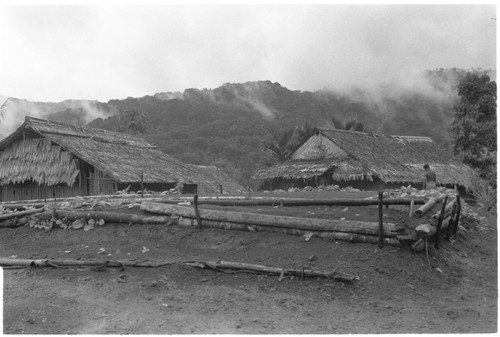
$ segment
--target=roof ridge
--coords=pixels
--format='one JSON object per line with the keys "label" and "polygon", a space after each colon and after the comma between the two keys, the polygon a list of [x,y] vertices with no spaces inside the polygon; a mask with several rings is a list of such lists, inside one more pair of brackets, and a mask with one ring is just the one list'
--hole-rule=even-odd
{"label": "roof ridge", "polygon": [[349,130],[338,129],[334,128],[322,127],[317,127],[315,128],[321,132],[321,131],[325,131],[342,132],[346,133],[363,134],[368,135],[374,133],[365,132],[361,131]]}
{"label": "roof ridge", "polygon": [[[30,123],[33,121],[44,123],[48,126],[62,126],[71,128],[77,131],[85,132],[98,131],[108,135],[114,135],[119,136],[123,138],[127,138],[131,140],[139,140],[143,142],[147,142],[143,138],[128,134],[119,132],[102,129],[82,126],[79,126],[75,124],[65,123],[66,122],[53,121],[29,116],[25,116],[25,121],[32,126],[36,127],[37,126]],[[61,131],[42,131],[45,133],[50,133],[57,134],[66,135],[70,136],[70,134],[67,134]],[[72,136],[79,137],[88,138],[80,135],[73,135]]]}

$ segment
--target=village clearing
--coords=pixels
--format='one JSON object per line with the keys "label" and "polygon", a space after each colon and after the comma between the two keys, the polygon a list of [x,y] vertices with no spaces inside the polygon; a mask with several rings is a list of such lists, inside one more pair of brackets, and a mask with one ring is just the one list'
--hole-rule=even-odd
{"label": "village clearing", "polygon": [[[450,241],[442,240],[438,251],[430,239],[425,249],[414,252],[409,245],[393,246],[330,240],[309,235],[289,235],[277,232],[246,231],[175,225],[108,223],[80,229],[54,227],[43,229],[26,226],[0,229],[0,257],[13,260],[64,261],[108,260],[113,261],[168,261],[172,263],[156,267],[132,267],[74,266],[4,267],[4,334],[266,334],[431,333],[492,333],[497,331],[497,218],[476,206],[467,205],[463,219],[477,219],[473,223],[465,221]],[[226,210],[324,219],[377,221],[378,206],[319,206],[281,207],[275,206],[228,206],[200,205],[200,209]],[[289,269],[307,270],[312,269],[357,276],[351,283],[323,277],[265,274],[239,270],[219,270],[194,268],[189,261],[229,261]],[[330,199],[376,198],[376,191],[311,191],[302,192],[262,193],[259,197]],[[408,206],[393,205],[383,208],[384,222],[413,227],[428,220],[408,218]],[[137,203],[117,204],[94,202],[92,210],[117,211],[127,214],[146,214]],[[440,203],[430,213],[440,209]]]}

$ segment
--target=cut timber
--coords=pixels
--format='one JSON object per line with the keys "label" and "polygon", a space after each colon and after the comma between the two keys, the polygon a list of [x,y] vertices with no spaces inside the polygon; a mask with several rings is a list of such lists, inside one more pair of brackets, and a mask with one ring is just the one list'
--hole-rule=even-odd
{"label": "cut timber", "polygon": [[[309,218],[292,217],[286,216],[277,216],[253,213],[232,212],[204,209],[199,210],[201,219],[253,225],[280,227],[284,228],[321,231],[332,231],[376,235],[378,234],[378,223],[374,222],[351,221]],[[191,218],[197,218],[193,208],[174,205],[147,202],[141,204],[141,209],[149,212],[163,214],[171,214]],[[389,236],[396,236],[396,226],[390,222],[384,225],[384,235]]]}
{"label": "cut timber", "polygon": [[0,208],[11,209],[16,209],[35,208],[40,208],[45,206],[47,204],[43,203],[18,203],[14,204],[0,204]]}
{"label": "cut timber", "polygon": [[[74,220],[82,218],[86,220],[95,219],[102,219],[109,223],[123,223],[146,224],[171,224],[173,220],[169,217],[161,216],[148,216],[133,214],[115,213],[104,211],[72,211],[56,210],[55,213],[56,217],[61,218],[66,218],[69,220]],[[43,214],[52,216],[52,211],[49,211]]]}
{"label": "cut timber", "polygon": [[[369,206],[378,205],[378,200],[366,199],[288,199],[284,198],[276,199],[257,199],[245,200],[235,199],[231,200],[223,199],[210,199],[206,198],[198,198],[198,205],[205,204],[224,206],[273,206],[277,205],[288,206]],[[407,199],[385,199],[383,202],[384,205],[410,205],[411,200]],[[193,198],[182,198],[182,200],[170,200],[166,199],[162,200],[147,200],[150,201],[157,201],[166,204],[177,204],[182,201],[194,201]],[[425,203],[424,199],[414,199],[414,204],[423,204]]]}
{"label": "cut timber", "polygon": [[438,203],[442,201],[443,197],[439,196],[441,197],[434,197],[429,199],[425,204],[415,211],[415,216],[420,218],[421,217],[427,212],[431,209]]}
{"label": "cut timber", "polygon": [[14,218],[12,219],[10,219],[3,221],[0,222],[0,228],[14,228],[22,226],[27,223],[26,222],[26,221],[21,222]]}
{"label": "cut timber", "polygon": [[[456,203],[456,199],[454,199],[449,202],[449,204],[448,202],[444,210],[444,218],[450,216],[454,208]],[[441,214],[441,210],[432,215],[434,216],[431,217],[435,219],[439,218],[440,214]]]}
{"label": "cut timber", "polygon": [[352,282],[360,278],[358,276],[347,274],[334,270],[330,272],[323,271],[306,268],[300,269],[269,267],[262,265],[224,261],[218,261],[196,262],[186,264],[193,267],[202,268],[208,268],[216,270],[226,269],[250,271],[262,273],[265,273],[281,275],[290,275],[302,277],[322,277],[332,279],[336,281],[347,282]]}
{"label": "cut timber", "polygon": [[[437,230],[437,226],[434,226],[430,224],[421,224],[416,227],[415,230],[416,233],[419,238],[431,236],[435,234]],[[447,228],[450,220],[450,218],[448,217],[442,221],[441,227],[441,231]]]}
{"label": "cut timber", "polygon": [[6,220],[14,218],[22,217],[26,215],[29,215],[43,212],[45,210],[41,208],[39,209],[34,209],[23,211],[16,212],[4,214],[0,215],[0,221]]}
{"label": "cut timber", "polygon": [[[371,243],[373,244],[378,243],[378,237],[371,235],[365,235],[354,233],[333,232],[315,231],[296,229],[290,229],[279,227],[252,225],[248,225],[244,224],[210,220],[203,220],[203,226],[207,228],[227,229],[232,230],[238,230],[256,232],[274,232],[283,233],[289,235],[295,235],[302,236],[308,234],[312,234],[312,236],[332,241],[345,241],[353,243]],[[178,221],[179,225],[196,227],[197,225],[195,219],[187,218],[179,218]],[[400,246],[400,242],[396,238],[388,237],[384,238],[384,244],[395,246]]]}

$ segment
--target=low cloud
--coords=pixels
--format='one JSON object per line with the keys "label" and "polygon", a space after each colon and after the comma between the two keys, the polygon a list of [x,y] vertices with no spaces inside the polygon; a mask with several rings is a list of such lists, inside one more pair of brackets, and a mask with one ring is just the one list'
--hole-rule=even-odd
{"label": "low cloud", "polygon": [[4,97],[0,96],[0,102],[8,101],[3,110],[3,115],[0,119],[0,139],[4,138],[20,127],[25,120],[26,116],[44,119],[48,119],[57,120],[57,114],[61,114],[59,117],[64,119],[64,113],[69,109],[77,113],[80,121],[85,124],[97,118],[106,118],[115,113],[114,111],[109,111],[99,108],[96,101],[74,100],[68,100],[57,103],[51,103],[35,102],[22,99]]}

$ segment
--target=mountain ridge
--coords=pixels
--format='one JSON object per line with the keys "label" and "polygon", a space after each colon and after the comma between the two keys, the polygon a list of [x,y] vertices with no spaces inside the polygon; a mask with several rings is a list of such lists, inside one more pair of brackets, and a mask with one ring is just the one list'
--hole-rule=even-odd
{"label": "mountain ridge", "polygon": [[225,169],[242,183],[248,183],[250,175],[263,163],[262,144],[269,137],[265,127],[275,123],[289,128],[302,126],[307,123],[312,126],[332,126],[332,117],[346,121],[352,119],[362,122],[368,131],[381,133],[430,137],[445,148],[450,146],[450,137],[447,130],[451,124],[458,97],[456,90],[459,81],[468,71],[455,68],[446,70],[442,69],[426,72],[422,77],[405,86],[398,83],[388,83],[371,90],[360,88],[341,90],[322,89],[315,91],[290,90],[277,82],[267,80],[238,83],[225,83],[214,89],[187,88],[182,92],[161,92],[136,98],[112,99],[105,103],[94,100],[67,100],[55,103],[32,102],[25,100],[13,99],[3,122],[12,122],[12,116],[32,115],[41,118],[139,135],[174,157],[191,164],[214,165]]}

